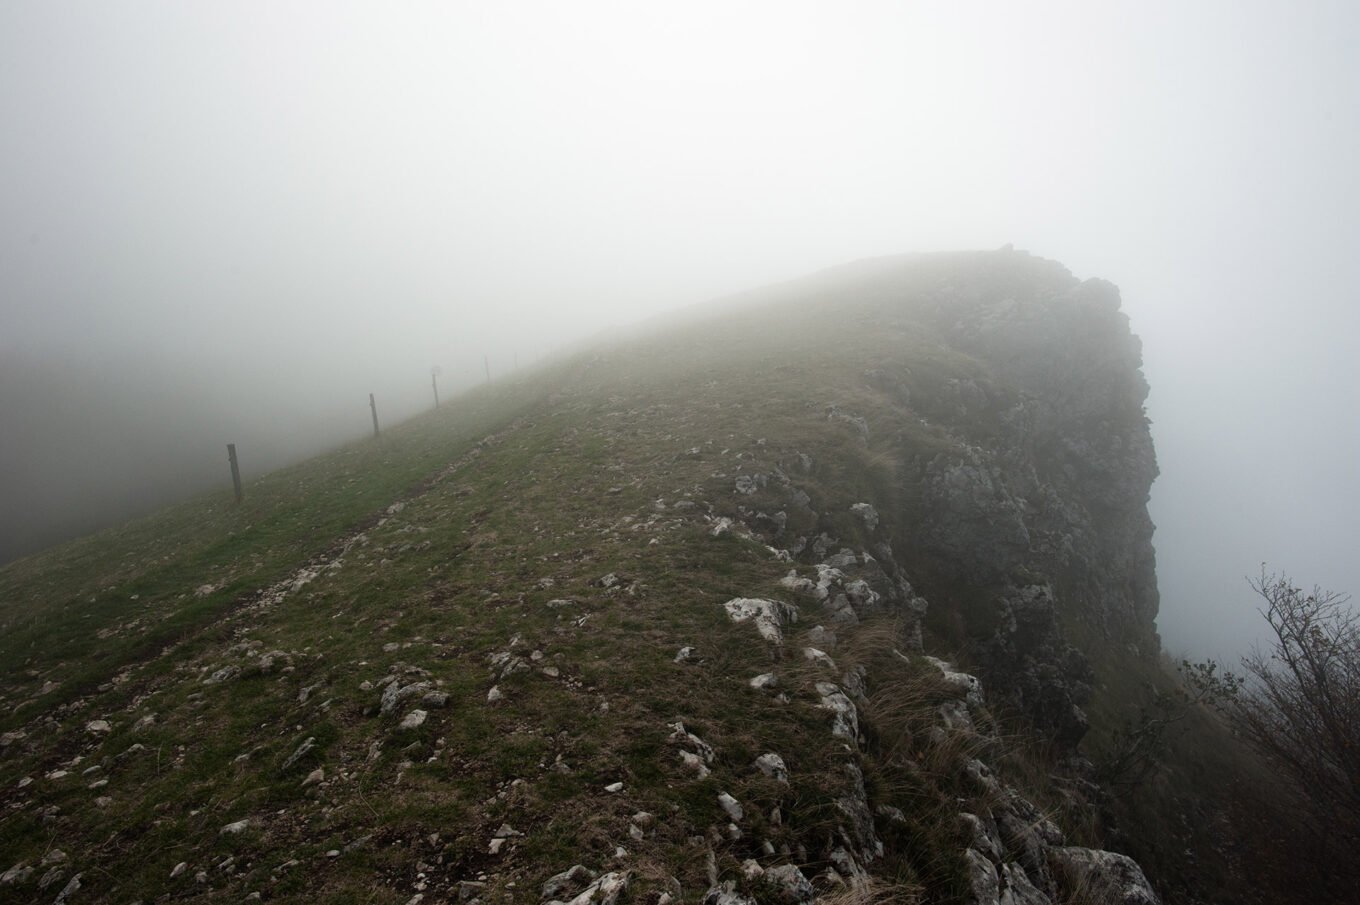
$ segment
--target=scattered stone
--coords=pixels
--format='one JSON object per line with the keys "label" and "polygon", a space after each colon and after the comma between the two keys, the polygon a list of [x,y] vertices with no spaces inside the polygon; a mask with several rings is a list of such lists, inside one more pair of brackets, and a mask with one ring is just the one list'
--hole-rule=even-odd
{"label": "scattered stone", "polygon": [[785,602],[756,598],[734,598],[723,605],[731,621],[740,623],[753,620],[762,638],[776,644],[781,644],[783,640],[782,627],[797,621],[798,613],[797,608]]}
{"label": "scattered stone", "polygon": [[0,886],[20,885],[26,883],[36,870],[36,869],[21,862],[14,865],[0,875]]}
{"label": "scattered stone", "polygon": [[816,648],[809,647],[803,649],[803,654],[805,659],[821,667],[834,671],[837,667],[831,657],[823,651]]}
{"label": "scattered stone", "polygon": [[6,748],[26,738],[26,733],[22,730],[17,730],[13,731],[8,731],[0,735],[0,748]]}
{"label": "scattered stone", "polygon": [[726,792],[722,792],[717,796],[720,806],[733,822],[740,822],[744,817],[744,811],[740,804],[736,799]]}
{"label": "scattered stone", "polygon": [[249,827],[249,818],[240,820],[230,823],[221,828],[218,835],[236,835],[241,833]]}
{"label": "scattered stone", "polygon": [[599,585],[607,589],[612,588],[620,583],[620,577],[615,573],[611,572],[601,577],[598,581]]}
{"label": "scattered stone", "polygon": [[228,665],[217,670],[202,682],[203,685],[213,685],[222,683],[228,681],[240,674],[241,670],[239,666],[233,665]]}
{"label": "scattered stone", "polygon": [[380,713],[385,714],[390,714],[406,701],[415,698],[420,697],[432,690],[430,682],[420,681],[403,686],[397,681],[393,681],[386,686],[380,700]]}
{"label": "scattered stone", "polygon": [[447,705],[449,698],[448,693],[440,691],[431,691],[422,696],[421,701],[422,706],[433,708],[441,708]]}
{"label": "scattered stone", "polygon": [[184,874],[188,868],[187,862],[179,862],[172,870],[170,874],[170,879],[174,879]]}
{"label": "scattered stone", "polygon": [[553,900],[580,888],[596,879],[598,874],[577,863],[567,870],[550,877],[542,886],[542,899],[547,900]]}
{"label": "scattered stone", "polygon": [[59,849],[52,849],[44,856],[41,862],[41,866],[46,866],[52,864],[57,864],[62,863],[68,860],[67,854],[63,851]]}
{"label": "scattered stone", "polygon": [[624,782],[616,782],[605,786],[604,788],[606,792],[613,793],[620,793],[624,788]]}
{"label": "scattered stone", "polygon": [[317,768],[310,773],[303,781],[301,785],[305,788],[322,783],[325,779],[325,773],[323,768]]}
{"label": "scattered stone", "polygon": [[691,646],[685,646],[678,651],[673,662],[680,663],[690,661],[693,657],[695,652],[695,648]]}
{"label": "scattered stone", "polygon": [[759,756],[755,761],[755,765],[763,774],[784,784],[788,784],[788,772],[784,761],[778,754],[770,752]]}
{"label": "scattered stone", "polygon": [[93,720],[87,723],[85,728],[88,733],[99,735],[106,734],[112,731],[111,724],[106,720]]}
{"label": "scattered stone", "polygon": [[426,721],[427,715],[426,710],[416,709],[408,713],[401,721],[399,725],[400,729],[407,730],[419,728]]}
{"label": "scattered stone", "polygon": [[316,748],[316,741],[314,737],[308,737],[289,757],[283,765],[283,770],[287,770]]}
{"label": "scattered stone", "polygon": [[493,838],[488,845],[488,854],[494,856],[499,855],[507,840],[503,838]]}
{"label": "scattered stone", "polygon": [[779,683],[778,677],[773,673],[763,673],[751,679],[749,682],[750,687],[757,690],[770,690],[778,687]]}
{"label": "scattered stone", "polygon": [[52,905],[65,905],[69,897],[81,889],[81,874],[77,872],[68,882],[54,901]]}
{"label": "scattered stone", "polygon": [[629,878],[627,873],[610,872],[598,877],[584,890],[564,905],[616,905],[627,890]]}
{"label": "scattered stone", "polygon": [[702,905],[756,905],[755,900],[737,893],[733,881],[727,881],[720,885],[714,885],[706,893],[702,901]]}
{"label": "scattered stone", "polygon": [[815,900],[815,891],[809,880],[796,865],[786,864],[763,871],[762,882],[773,892],[775,900],[786,905],[807,905]]}
{"label": "scattered stone", "polygon": [[833,632],[818,624],[808,631],[807,635],[807,639],[813,647],[828,651],[834,650],[837,643],[837,636]]}
{"label": "scattered stone", "polygon": [[876,510],[870,503],[863,502],[853,504],[850,508],[851,512],[863,520],[867,529],[872,532],[876,529],[879,523],[879,516]]}
{"label": "scattered stone", "polygon": [[493,704],[503,700],[504,696],[498,686],[493,686],[489,691],[486,698],[487,702]]}

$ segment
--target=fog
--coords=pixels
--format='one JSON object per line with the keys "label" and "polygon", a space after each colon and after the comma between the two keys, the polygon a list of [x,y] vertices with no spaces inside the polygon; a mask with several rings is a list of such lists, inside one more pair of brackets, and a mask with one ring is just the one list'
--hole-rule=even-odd
{"label": "fog", "polygon": [[1253,3],[1178,3],[328,3],[14,2],[0,9],[0,560],[201,487],[225,473],[224,443],[239,443],[247,475],[368,431],[367,393],[375,392],[385,421],[429,405],[429,367],[441,365],[445,392],[509,370],[602,329],[870,255],[1012,244],[1118,284],[1143,347],[1162,475],[1152,492],[1166,643],[1174,651],[1230,655],[1256,636],[1255,604],[1243,580],[1265,561],[1306,581],[1359,592],[1357,297],[1360,287],[1360,67],[1350,45],[1360,20],[1353,2]]}

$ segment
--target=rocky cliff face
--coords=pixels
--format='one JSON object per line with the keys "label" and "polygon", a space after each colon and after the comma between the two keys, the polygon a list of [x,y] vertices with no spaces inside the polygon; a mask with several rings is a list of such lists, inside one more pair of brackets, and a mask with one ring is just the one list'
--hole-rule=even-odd
{"label": "rocky cliff face", "polygon": [[[1080,747],[1094,686],[1089,659],[1111,649],[1155,655],[1156,589],[1145,501],[1155,472],[1137,350],[1112,287],[1020,253],[1008,251],[871,261],[753,296],[702,322],[598,349],[535,377],[487,389],[407,428],[252,489],[246,512],[195,502],[188,510],[3,570],[0,785],[0,890],[72,901],[376,898],[383,902],[804,903],[825,898],[1038,905],[1068,901],[1157,902],[1153,887],[1129,858],[1104,850],[1089,824],[1097,789]],[[66,606],[85,631],[73,637],[42,616]],[[125,865],[111,888],[80,882]]]}

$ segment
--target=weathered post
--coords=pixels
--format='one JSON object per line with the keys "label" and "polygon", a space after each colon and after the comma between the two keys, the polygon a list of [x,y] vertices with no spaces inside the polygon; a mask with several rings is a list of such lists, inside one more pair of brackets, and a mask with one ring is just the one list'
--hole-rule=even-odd
{"label": "weathered post", "polygon": [[437,366],[432,366],[431,370],[432,388],[434,396],[434,406],[437,410],[439,406],[439,400],[437,384],[437,376],[441,373],[441,369]]}
{"label": "weathered post", "polygon": [[489,360],[488,356],[484,355],[484,368],[485,370],[486,382],[490,383]]}
{"label": "weathered post", "polygon": [[227,447],[236,503],[239,505],[243,499],[243,493],[235,444],[229,443]]}
{"label": "weathered post", "polygon": [[370,405],[372,416],[374,438],[379,437],[379,424],[376,409],[376,404],[373,393],[370,393]]}

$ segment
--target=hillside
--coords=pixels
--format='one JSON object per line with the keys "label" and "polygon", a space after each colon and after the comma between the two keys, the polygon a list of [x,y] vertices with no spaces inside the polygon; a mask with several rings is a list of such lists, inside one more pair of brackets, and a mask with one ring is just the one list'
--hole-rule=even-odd
{"label": "hillside", "polygon": [[868,261],[738,298],[690,322],[614,341],[517,380],[499,382],[364,442],[251,482],[240,508],[220,492],[0,569],[0,897],[16,901],[679,902],[927,901],[997,903],[1154,902],[1170,881],[1116,853],[1095,765],[1103,736],[1130,708],[1120,678],[1157,672],[1157,592],[1146,497],[1155,473],[1138,347],[1109,283],[1077,280],[1058,264],[1006,250]]}

